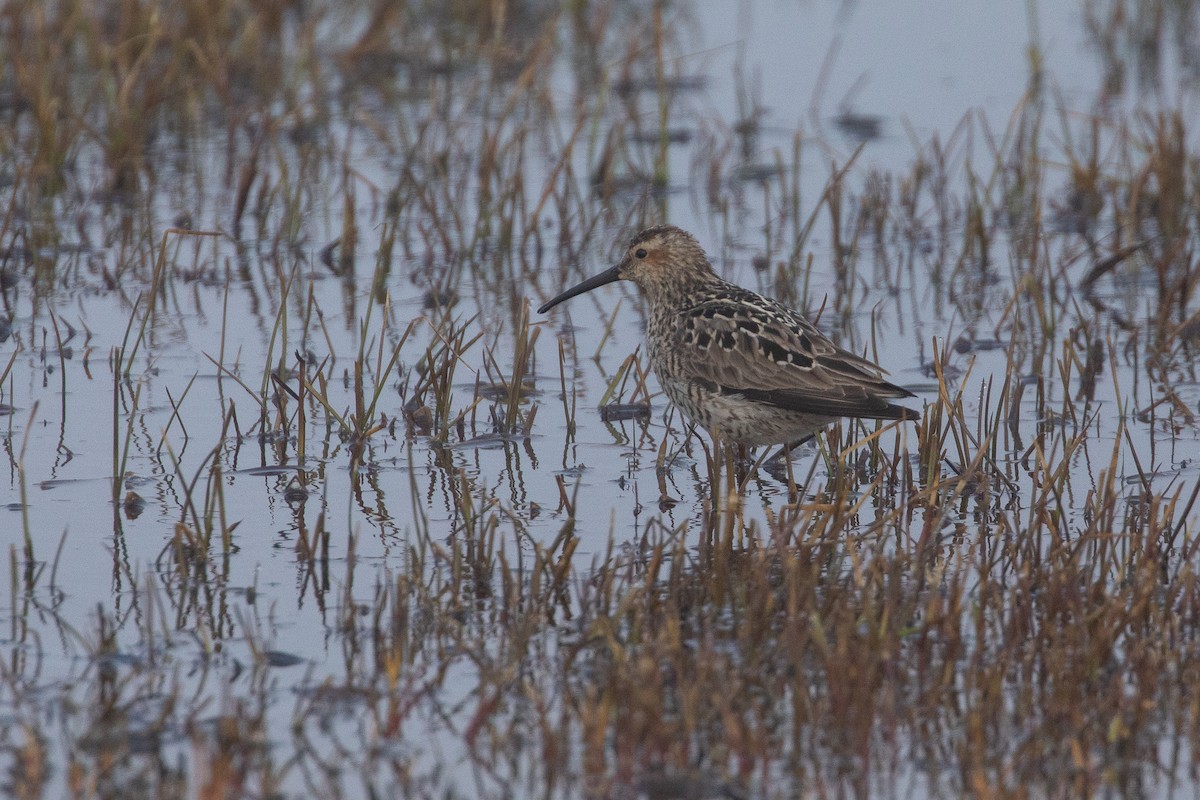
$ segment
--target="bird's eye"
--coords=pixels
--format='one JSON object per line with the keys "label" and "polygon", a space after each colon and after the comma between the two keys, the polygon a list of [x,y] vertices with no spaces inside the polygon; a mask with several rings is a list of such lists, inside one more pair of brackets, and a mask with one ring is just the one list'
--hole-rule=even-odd
{"label": "bird's eye", "polygon": [[640,248],[635,251],[635,256],[639,259],[643,259],[647,257],[647,252],[644,248]]}

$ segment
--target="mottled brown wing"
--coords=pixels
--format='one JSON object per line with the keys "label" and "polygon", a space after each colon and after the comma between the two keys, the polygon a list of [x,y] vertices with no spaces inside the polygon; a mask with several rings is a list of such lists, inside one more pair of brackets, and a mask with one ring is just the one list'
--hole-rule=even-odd
{"label": "mottled brown wing", "polygon": [[685,311],[682,324],[674,333],[681,377],[714,387],[721,391],[798,412],[834,416],[898,419],[916,418],[916,412],[888,402],[892,399],[913,396],[910,392],[885,380],[881,369],[869,361],[835,345],[800,315],[756,294],[742,290],[703,300]]}

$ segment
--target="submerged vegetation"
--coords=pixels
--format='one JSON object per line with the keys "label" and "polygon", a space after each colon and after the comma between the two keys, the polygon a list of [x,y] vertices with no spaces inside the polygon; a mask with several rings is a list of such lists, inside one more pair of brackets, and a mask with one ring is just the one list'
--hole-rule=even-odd
{"label": "submerged vegetation", "polygon": [[[1194,118],[1197,10],[1189,3],[1084,2],[1081,16],[1102,81],[1086,114],[1056,91],[1032,32],[1025,97],[1007,120],[967,112],[956,130],[918,138],[902,166],[871,161],[881,121],[851,109],[779,127],[743,78],[734,110],[711,107],[690,4],[627,0],[444,2],[9,0],[0,4],[0,435],[8,468],[0,535],[10,559],[0,612],[0,787],[11,797],[456,797],[1195,796],[1200,778],[1200,590],[1197,563],[1200,173]],[[842,345],[882,362],[924,405],[917,425],[838,424],[788,464],[758,465],[730,486],[717,454],[669,408],[639,348],[641,308],[628,286],[590,293],[552,321],[529,310],[610,259],[634,228],[669,220],[693,229],[727,276],[805,311]],[[1188,99],[1135,105],[1134,95]]]}

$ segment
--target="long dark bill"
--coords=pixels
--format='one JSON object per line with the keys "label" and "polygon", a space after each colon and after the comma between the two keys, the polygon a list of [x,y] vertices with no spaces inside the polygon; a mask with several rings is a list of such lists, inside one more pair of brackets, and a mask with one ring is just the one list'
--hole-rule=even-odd
{"label": "long dark bill", "polygon": [[578,295],[582,294],[604,285],[620,280],[619,264],[582,282],[560,294],[544,304],[538,309],[538,313],[545,313],[555,306]]}

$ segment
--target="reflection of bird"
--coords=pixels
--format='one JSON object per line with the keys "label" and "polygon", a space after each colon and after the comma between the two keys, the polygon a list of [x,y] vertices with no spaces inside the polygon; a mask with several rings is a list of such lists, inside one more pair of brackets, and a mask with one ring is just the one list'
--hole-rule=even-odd
{"label": "reflection of bird", "polygon": [[635,282],[648,302],[647,352],[666,395],[688,417],[717,439],[749,446],[797,443],[840,417],[901,420],[918,418],[915,411],[889,402],[895,398],[912,397],[912,393],[883,379],[879,366],[834,344],[796,311],[718,278],[696,238],[678,227],[667,225],[645,229],[633,239],[620,263],[560,294],[539,308],[541,314],[568,299],[622,278]]}

